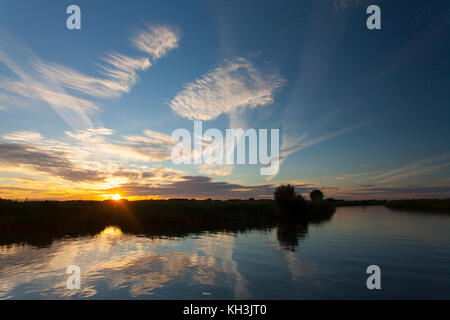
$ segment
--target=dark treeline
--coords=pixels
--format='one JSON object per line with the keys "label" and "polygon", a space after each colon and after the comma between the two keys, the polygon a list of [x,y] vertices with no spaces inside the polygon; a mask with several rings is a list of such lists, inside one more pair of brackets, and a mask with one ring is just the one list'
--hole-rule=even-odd
{"label": "dark treeline", "polygon": [[227,201],[205,200],[177,200],[113,201],[27,201],[23,202],[0,199],[0,245],[7,245],[17,243],[26,243],[38,246],[47,246],[57,239],[68,236],[72,237],[97,234],[106,227],[111,225],[120,227],[123,232],[152,237],[180,237],[203,232],[244,232],[251,229],[268,230],[278,226],[277,233],[281,245],[287,248],[295,248],[298,237],[304,236],[310,223],[316,224],[329,220],[334,212],[334,207],[323,201],[315,203],[307,202],[305,207],[286,210],[273,201],[267,200],[237,200]]}
{"label": "dark treeline", "polygon": [[338,200],[331,198],[325,200],[328,201],[332,203],[335,207],[360,206],[364,206],[381,205],[386,205],[387,201],[385,200]]}
{"label": "dark treeline", "polygon": [[407,200],[403,200],[387,201],[386,206],[392,209],[401,210],[418,211],[431,212],[435,212],[450,213],[450,199],[427,199]]}

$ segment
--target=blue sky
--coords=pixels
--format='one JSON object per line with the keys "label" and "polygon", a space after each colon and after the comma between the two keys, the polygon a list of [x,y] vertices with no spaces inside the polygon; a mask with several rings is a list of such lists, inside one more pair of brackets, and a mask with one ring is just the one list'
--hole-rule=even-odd
{"label": "blue sky", "polygon": [[[450,196],[450,90],[449,1],[407,2],[348,0],[324,1],[187,1],[40,1],[3,0],[0,5],[0,196],[6,198],[95,199],[117,194],[130,198],[179,197],[217,198],[270,197],[275,184],[291,182],[303,193],[319,187],[328,196],[338,198],[425,198]],[[175,165],[170,160],[170,134],[177,128],[193,129],[193,120],[203,120],[204,128],[280,128],[282,164],[277,175],[269,177],[260,175],[258,165],[227,165],[223,166]],[[81,7],[82,30],[68,30],[66,9],[71,3]],[[376,3],[381,9],[381,30],[367,30],[366,7]]]}

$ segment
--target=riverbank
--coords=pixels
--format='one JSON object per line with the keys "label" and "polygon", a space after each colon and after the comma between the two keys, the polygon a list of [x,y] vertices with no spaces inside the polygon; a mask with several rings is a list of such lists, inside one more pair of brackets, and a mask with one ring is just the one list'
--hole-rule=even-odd
{"label": "riverbank", "polygon": [[51,243],[52,239],[68,236],[75,236],[98,233],[106,227],[111,225],[119,227],[125,232],[155,236],[184,236],[191,233],[231,231],[245,230],[249,228],[256,228],[260,229],[271,228],[281,223],[319,223],[330,219],[336,208],[325,201],[314,202],[306,201],[301,208],[292,207],[288,210],[282,209],[273,200],[234,200],[226,201],[204,200],[155,200],[137,201],[115,200],[101,201],[27,201],[23,202],[6,200],[0,200],[0,243],[4,244],[21,242],[21,241],[44,245]]}
{"label": "riverbank", "polygon": [[450,214],[450,199],[419,199],[415,200],[401,200],[389,201],[386,203],[386,207],[397,210],[419,211],[428,212],[437,212],[446,213]]}

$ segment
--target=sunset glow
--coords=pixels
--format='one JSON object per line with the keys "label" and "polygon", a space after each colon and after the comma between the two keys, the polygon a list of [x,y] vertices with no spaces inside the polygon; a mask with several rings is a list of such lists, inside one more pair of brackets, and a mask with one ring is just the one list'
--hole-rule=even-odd
{"label": "sunset glow", "polygon": [[[271,199],[278,184],[289,183],[305,195],[315,189],[323,190],[326,198],[361,199],[450,198],[449,107],[448,72],[431,72],[448,69],[449,44],[434,39],[424,50],[421,30],[434,30],[444,40],[449,32],[444,22],[445,5],[438,4],[427,21],[416,16],[416,30],[403,29],[389,37],[381,36],[385,30],[368,30],[364,20],[359,25],[351,19],[361,19],[366,12],[360,0],[315,1],[313,11],[307,1],[289,1],[278,8],[275,17],[270,6],[261,5],[257,12],[246,1],[229,2],[227,11],[218,3],[191,11],[188,1],[177,9],[188,14],[184,19],[175,18],[168,7],[155,10],[152,1],[136,1],[133,6],[101,0],[81,3],[81,15],[95,16],[92,20],[81,18],[81,30],[68,30],[64,20],[67,11],[55,8],[54,1],[42,0],[34,15],[48,17],[50,22],[41,24],[27,16],[25,0],[2,1],[0,12],[0,198],[19,200],[120,200],[124,194],[128,200],[180,198],[197,199]],[[268,150],[277,149],[279,161],[270,176],[261,173],[265,166],[259,157],[271,153],[251,148],[250,137],[246,139],[242,164],[237,163],[237,148],[224,146],[224,152],[213,162],[194,157],[206,150],[207,132],[211,128],[222,141],[228,130],[254,130],[262,142],[261,129],[279,133],[278,144],[267,144]],[[178,143],[172,134],[178,130],[189,133],[191,146],[182,151],[193,159],[190,164],[176,164],[172,158]],[[404,12],[400,4],[392,3],[386,12]],[[103,6],[111,6],[111,11],[98,16],[97,9]],[[199,19],[193,12],[206,17],[220,13],[217,19]],[[195,123],[200,121],[203,129],[194,133]],[[404,53],[417,44],[418,48],[412,55]],[[421,12],[421,7],[410,6],[407,10]],[[205,135],[202,146],[194,140]],[[106,28],[94,28],[93,21]],[[389,83],[400,84],[394,90]],[[433,62],[433,69],[424,67]]]}
{"label": "sunset glow", "polygon": [[102,198],[106,200],[113,200],[118,201],[122,198],[120,194],[112,194],[108,195],[103,195]]}

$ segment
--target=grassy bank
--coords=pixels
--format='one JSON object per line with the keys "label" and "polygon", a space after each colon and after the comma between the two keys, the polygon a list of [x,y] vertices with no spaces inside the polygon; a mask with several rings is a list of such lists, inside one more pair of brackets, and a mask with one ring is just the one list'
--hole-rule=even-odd
{"label": "grassy bank", "polygon": [[430,212],[435,212],[450,213],[450,199],[420,199],[416,200],[402,200],[388,201],[385,206],[392,209],[401,210],[419,211]]}

